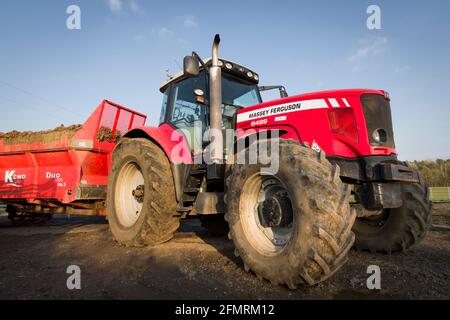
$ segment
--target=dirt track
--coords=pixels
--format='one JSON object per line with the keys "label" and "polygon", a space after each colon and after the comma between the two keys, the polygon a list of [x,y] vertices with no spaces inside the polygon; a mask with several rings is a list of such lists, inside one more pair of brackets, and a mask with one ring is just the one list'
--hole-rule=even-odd
{"label": "dirt track", "polygon": [[[409,252],[390,256],[351,251],[348,263],[331,279],[315,287],[302,287],[295,291],[282,287],[276,287],[265,281],[260,281],[253,275],[245,272],[239,259],[234,257],[232,244],[228,240],[209,236],[196,220],[186,221],[173,240],[157,247],[140,249],[119,247],[112,239],[104,219],[89,217],[56,218],[48,226],[28,228],[15,228],[10,226],[6,216],[0,216],[0,299],[201,299],[328,299],[332,298],[349,299],[355,298],[370,299],[408,299],[412,298],[427,299],[450,299],[450,228],[435,226],[422,243]],[[82,273],[82,290],[70,291],[66,288],[66,268],[70,265],[79,265]],[[381,291],[366,290],[366,267],[373,264],[381,266]]]}

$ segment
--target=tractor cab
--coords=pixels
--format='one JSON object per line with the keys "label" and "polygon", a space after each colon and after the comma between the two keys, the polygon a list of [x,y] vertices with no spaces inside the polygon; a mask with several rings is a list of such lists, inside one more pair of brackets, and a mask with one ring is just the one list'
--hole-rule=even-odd
{"label": "tractor cab", "polygon": [[[202,147],[201,137],[210,125],[209,106],[210,97],[209,78],[208,68],[212,65],[211,59],[199,62],[199,71],[194,75],[188,75],[184,72],[180,72],[163,83],[160,90],[163,95],[163,103],[160,118],[160,124],[167,123],[185,135],[192,150],[194,145]],[[222,70],[221,76],[222,94],[221,104],[222,112],[222,130],[231,129],[235,128],[235,114],[239,109],[259,104],[262,102],[258,86],[259,78],[258,74],[249,69],[230,61],[220,59],[219,64]],[[200,136],[194,132],[194,128],[200,128],[202,135]]]}

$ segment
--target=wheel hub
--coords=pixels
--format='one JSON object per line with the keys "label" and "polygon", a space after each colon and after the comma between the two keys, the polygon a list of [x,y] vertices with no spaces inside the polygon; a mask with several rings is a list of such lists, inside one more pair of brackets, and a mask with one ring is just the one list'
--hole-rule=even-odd
{"label": "wheel hub", "polygon": [[143,203],[144,199],[144,185],[139,185],[132,191],[132,195],[137,202],[141,204]]}
{"label": "wheel hub", "polygon": [[138,219],[143,208],[144,196],[144,187],[145,183],[143,174],[139,166],[135,163],[130,161],[122,166],[119,172],[115,185],[115,205],[117,213],[117,216],[121,225],[127,228],[133,226]]}
{"label": "wheel hub", "polygon": [[288,190],[282,181],[277,176],[260,175],[257,173],[249,178],[244,186],[244,190],[241,200],[241,209],[240,213],[243,229],[252,245],[257,250],[269,255],[276,254],[284,249],[289,242],[294,231],[294,212]]}
{"label": "wheel hub", "polygon": [[290,201],[288,197],[282,194],[275,194],[274,196],[266,199],[260,204],[258,209],[260,216],[260,221],[264,223],[264,227],[286,227],[292,223],[293,219],[293,214],[291,205]]}

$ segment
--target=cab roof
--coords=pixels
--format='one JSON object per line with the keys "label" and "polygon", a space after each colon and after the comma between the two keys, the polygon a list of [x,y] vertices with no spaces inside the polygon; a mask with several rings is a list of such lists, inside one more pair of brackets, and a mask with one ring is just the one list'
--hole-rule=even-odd
{"label": "cab roof", "polygon": [[[230,74],[240,79],[250,83],[259,84],[259,75],[253,71],[234,62],[227,60],[223,59],[219,59],[219,65],[221,62],[222,71],[228,74]],[[180,81],[188,77],[184,75],[183,71],[179,71],[174,75],[169,77],[164,81],[160,87],[160,92],[164,92],[170,84]],[[206,59],[202,61],[208,68],[211,64],[211,58]],[[200,72],[204,69],[201,65],[200,67]],[[229,67],[231,64],[231,70]],[[249,75],[253,75],[250,77]]]}

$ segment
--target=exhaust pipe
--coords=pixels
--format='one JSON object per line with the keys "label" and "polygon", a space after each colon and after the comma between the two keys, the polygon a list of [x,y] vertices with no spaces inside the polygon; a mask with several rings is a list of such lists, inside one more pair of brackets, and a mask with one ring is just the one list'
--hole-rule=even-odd
{"label": "exhaust pipe", "polygon": [[222,123],[222,97],[221,74],[221,68],[219,65],[219,50],[220,36],[216,33],[212,49],[212,64],[209,70],[210,98],[210,140],[211,142],[210,147],[211,152],[210,156],[212,164],[219,164],[223,162],[223,146]]}

